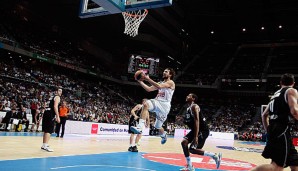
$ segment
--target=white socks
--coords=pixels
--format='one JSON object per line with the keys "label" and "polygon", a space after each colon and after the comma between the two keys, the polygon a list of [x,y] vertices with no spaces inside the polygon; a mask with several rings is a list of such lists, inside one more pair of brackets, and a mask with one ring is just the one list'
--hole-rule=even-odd
{"label": "white socks", "polygon": [[192,166],[192,164],[190,156],[188,157],[186,157],[187,164],[190,169]]}
{"label": "white socks", "polygon": [[204,154],[204,156],[208,156],[213,158],[215,155],[215,153],[205,151]]}

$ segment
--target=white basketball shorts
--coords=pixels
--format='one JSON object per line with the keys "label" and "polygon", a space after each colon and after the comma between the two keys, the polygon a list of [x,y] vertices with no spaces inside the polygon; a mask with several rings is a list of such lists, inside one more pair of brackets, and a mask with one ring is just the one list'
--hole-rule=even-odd
{"label": "white basketball shorts", "polygon": [[170,102],[159,101],[155,99],[151,99],[146,101],[148,104],[148,110],[151,112],[155,112],[156,114],[155,128],[160,129],[167,118],[167,116],[170,111],[171,106]]}

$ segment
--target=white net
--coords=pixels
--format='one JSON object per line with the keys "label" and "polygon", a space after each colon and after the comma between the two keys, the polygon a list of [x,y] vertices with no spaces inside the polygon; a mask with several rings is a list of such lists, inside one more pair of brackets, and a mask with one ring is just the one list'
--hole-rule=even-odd
{"label": "white net", "polygon": [[133,37],[136,37],[134,36],[138,35],[138,29],[140,25],[140,24],[144,19],[148,13],[148,10],[146,9],[142,10],[134,11],[125,12],[122,12],[123,18],[124,16],[125,24],[125,28],[124,33]]}

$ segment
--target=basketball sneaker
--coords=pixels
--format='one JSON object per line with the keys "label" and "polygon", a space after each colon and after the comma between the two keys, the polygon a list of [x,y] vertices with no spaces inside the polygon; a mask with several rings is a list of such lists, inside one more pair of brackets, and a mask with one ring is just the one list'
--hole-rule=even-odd
{"label": "basketball sneaker", "polygon": [[41,149],[46,151],[49,152],[53,152],[54,150],[52,148],[51,150],[49,146],[42,146]]}
{"label": "basketball sneaker", "polygon": [[128,151],[132,151],[132,147],[131,145],[128,149]]}
{"label": "basketball sneaker", "polygon": [[131,153],[132,152],[138,152],[138,150],[137,146],[133,146],[132,149]]}
{"label": "basketball sneaker", "polygon": [[167,132],[163,132],[166,134],[162,135],[161,136],[161,144],[165,144],[167,140]]}
{"label": "basketball sneaker", "polygon": [[181,171],[195,171],[195,168],[193,166],[189,167],[189,165],[188,165],[183,168],[179,170]]}
{"label": "basketball sneaker", "polygon": [[222,153],[219,153],[217,154],[213,157],[212,157],[215,161],[216,165],[216,169],[218,169],[220,166],[222,157]]}
{"label": "basketball sneaker", "polygon": [[134,134],[142,134],[142,128],[138,126],[137,127],[133,126],[131,126],[130,129]]}

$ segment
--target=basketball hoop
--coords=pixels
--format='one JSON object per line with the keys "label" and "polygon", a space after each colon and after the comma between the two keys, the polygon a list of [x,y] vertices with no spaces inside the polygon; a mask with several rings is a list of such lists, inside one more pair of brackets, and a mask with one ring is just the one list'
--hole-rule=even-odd
{"label": "basketball hoop", "polygon": [[140,24],[144,19],[148,13],[148,10],[146,9],[143,10],[133,11],[122,12],[123,18],[124,16],[125,24],[125,29],[124,33],[130,36],[135,37],[137,34],[138,36],[138,29]]}

